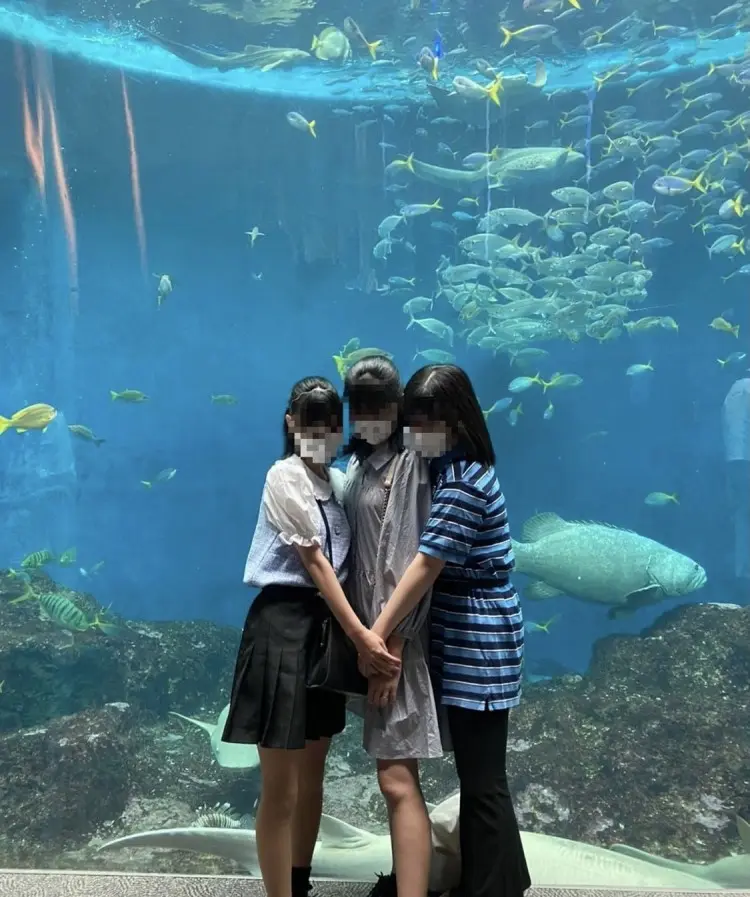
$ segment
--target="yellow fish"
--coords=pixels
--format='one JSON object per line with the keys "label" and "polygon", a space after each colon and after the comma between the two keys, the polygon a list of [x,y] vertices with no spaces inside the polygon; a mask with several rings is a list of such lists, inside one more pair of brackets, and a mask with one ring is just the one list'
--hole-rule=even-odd
{"label": "yellow fish", "polygon": [[118,400],[130,403],[140,403],[148,400],[149,396],[138,390],[126,389],[118,392],[110,389],[110,394],[112,401]]}
{"label": "yellow fish", "polygon": [[346,17],[343,24],[344,32],[351,38],[355,38],[361,41],[366,47],[372,59],[375,61],[377,57],[376,52],[383,42],[382,40],[371,42],[367,41],[362,31],[354,19],[350,17]]}
{"label": "yellow fish", "polygon": [[505,48],[512,39],[517,38],[522,41],[535,42],[543,40],[553,36],[557,33],[557,29],[553,26],[545,24],[532,24],[513,31],[501,25],[498,26],[504,37],[501,48]]}
{"label": "yellow fish", "polygon": [[653,372],[654,368],[650,361],[645,364],[639,363],[633,364],[628,367],[626,371],[626,375],[631,376],[639,375],[650,371]]}
{"label": "yellow fish", "polygon": [[311,47],[311,52],[319,59],[324,61],[345,62],[352,58],[351,46],[348,37],[339,29],[333,26],[328,26],[321,31],[320,35],[314,36]]}
{"label": "yellow fish", "polygon": [[413,164],[414,154],[412,153],[403,159],[394,159],[386,166],[385,171],[389,173],[393,173],[402,170],[407,170],[413,174],[415,173]]}
{"label": "yellow fish", "polygon": [[717,317],[712,320],[709,326],[718,331],[732,334],[736,338],[738,338],[740,326],[738,325],[733,325],[723,317]]}
{"label": "yellow fish", "polygon": [[453,80],[453,87],[457,94],[468,99],[482,99],[486,98],[500,107],[499,94],[503,87],[502,80],[502,75],[497,76],[488,86],[481,85],[472,79],[458,74]]}
{"label": "yellow fish", "polygon": [[294,128],[301,131],[306,131],[310,133],[313,138],[317,138],[316,129],[316,124],[315,120],[309,121],[303,116],[301,114],[294,111],[287,112],[286,118],[287,122]]}
{"label": "yellow fish", "polygon": [[525,621],[524,627],[527,632],[541,631],[549,634],[549,629],[550,625],[561,617],[558,613],[546,621],[541,623],[537,623],[533,621]]}
{"label": "yellow fish", "polygon": [[49,424],[57,415],[57,410],[48,404],[38,403],[26,407],[13,414],[10,419],[0,416],[0,436],[9,429],[15,428],[18,433],[22,433],[28,430],[45,430]]}
{"label": "yellow fish", "polygon": [[104,443],[105,439],[97,437],[95,435],[91,429],[81,424],[73,424],[68,426],[69,431],[83,440],[93,442],[97,447]]}
{"label": "yellow fish", "polygon": [[55,561],[55,557],[53,553],[46,549],[28,554],[21,562],[21,568],[25,570],[34,569],[39,569],[47,564]]}
{"label": "yellow fish", "polygon": [[77,551],[75,547],[65,550],[60,556],[58,560],[59,565],[64,567],[71,566],[76,562],[77,556]]}
{"label": "yellow fish", "polygon": [[679,504],[679,502],[677,494],[669,494],[662,492],[651,492],[646,497],[644,501],[646,505],[654,507],[665,506],[671,503]]}

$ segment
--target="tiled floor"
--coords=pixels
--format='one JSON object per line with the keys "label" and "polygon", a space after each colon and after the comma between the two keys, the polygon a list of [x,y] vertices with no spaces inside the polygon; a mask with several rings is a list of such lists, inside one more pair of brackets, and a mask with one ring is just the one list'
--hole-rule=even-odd
{"label": "tiled floor", "polygon": [[[258,880],[244,877],[222,877],[107,874],[103,873],[0,871],[0,897],[263,897],[262,885]],[[716,897],[717,891],[705,892],[569,889],[532,889],[529,897],[658,897]],[[316,882],[315,891],[321,897],[364,897],[371,885],[356,883],[326,883]],[[750,892],[732,890],[733,897],[750,897]]]}

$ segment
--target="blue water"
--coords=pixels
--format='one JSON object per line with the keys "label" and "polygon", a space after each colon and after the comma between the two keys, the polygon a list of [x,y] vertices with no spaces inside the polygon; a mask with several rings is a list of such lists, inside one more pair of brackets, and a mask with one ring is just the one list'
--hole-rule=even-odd
{"label": "blue water", "polygon": [[[243,591],[237,582],[257,511],[264,470],[279,453],[281,412],[290,382],[311,372],[337,378],[331,357],[351,337],[392,352],[405,378],[419,365],[413,354],[430,340],[404,328],[400,306],[410,294],[383,296],[344,289],[357,270],[356,257],[309,270],[290,265],[289,244],[273,221],[273,210],[254,211],[260,197],[252,178],[264,172],[222,172],[221,158],[206,159],[205,170],[182,171],[153,148],[184,136],[194,86],[325,97],[326,77],[307,68],[286,72],[220,74],[195,68],[140,40],[12,9],[0,10],[0,31],[89,65],[100,103],[110,103],[116,87],[104,66],[189,82],[179,91],[136,79],[131,84],[142,163],[142,183],[150,265],[145,285],[138,265],[126,147],[120,122],[115,133],[86,134],[114,167],[104,194],[88,195],[85,175],[78,176],[77,228],[80,251],[80,308],[61,344],[37,341],[37,352],[61,352],[67,370],[59,379],[43,364],[32,387],[26,380],[3,384],[6,410],[31,401],[53,401],[66,415],[49,429],[64,440],[64,423],[83,422],[108,441],[100,448],[74,441],[75,470],[71,474],[75,523],[51,538],[77,545],[79,564],[58,574],[70,587],[88,584],[77,570],[105,561],[95,583],[97,599],[127,617],[209,619],[238,624],[244,613]],[[554,510],[565,518],[601,520],[639,531],[699,560],[708,570],[709,587],[687,600],[723,600],[730,556],[719,413],[733,373],[718,368],[715,358],[727,348],[727,335],[708,330],[706,321],[729,305],[745,333],[747,312],[742,277],[728,282],[717,299],[717,267],[680,222],[676,245],[656,256],[648,304],[680,319],[680,335],[659,333],[602,345],[552,343],[554,369],[578,371],[584,386],[557,396],[554,419],[542,421],[542,395],[523,395],[525,413],[515,430],[500,415],[489,418],[515,527],[537,510]],[[601,609],[566,600],[530,607],[532,619],[561,613],[557,638],[548,644],[562,662],[581,668],[595,635],[641,628],[669,604],[640,612],[629,622],[608,623]],[[504,385],[519,372],[475,347],[458,346],[456,356],[474,378],[484,408],[505,394]],[[445,239],[417,221],[414,232],[418,254],[401,253],[387,272],[418,279],[418,293],[429,293],[435,261]],[[48,287],[62,310],[67,302],[64,234],[52,194],[45,232],[56,248],[44,262]],[[327,174],[325,130],[314,146],[302,144],[301,135],[269,121],[263,143],[281,140],[308,168]],[[23,288],[17,236],[11,225],[3,247],[8,295]],[[647,508],[641,497],[652,490],[680,493],[680,508]],[[152,398],[142,406],[110,401],[109,389],[139,388]],[[156,270],[171,273],[176,288],[159,311],[155,306]],[[637,382],[622,375],[630,363],[652,359],[659,374]],[[29,543],[28,533],[0,562],[17,565],[19,552],[70,546]],[[139,483],[167,467],[178,468],[174,480],[148,492]],[[243,232],[257,222],[268,235],[248,250]],[[388,70],[380,70],[381,99],[394,99]],[[237,407],[211,405],[214,393],[236,394]],[[221,92],[211,102],[216,120],[226,122]],[[8,433],[0,444],[0,453],[9,458],[16,435]],[[551,65],[550,88],[563,84],[562,68]],[[415,190],[428,202],[436,190],[416,183]],[[56,89],[65,103],[66,81],[60,76]],[[362,88],[355,71],[348,89]],[[77,166],[86,172],[86,158],[70,159]],[[391,199],[382,195],[383,216]],[[596,102],[606,107],[606,90]]]}
{"label": "blue water", "polygon": [[[398,245],[386,266],[372,259],[378,221],[394,211],[394,199],[428,203],[440,196],[449,214],[460,196],[414,180],[403,193],[384,192],[382,140],[409,148],[426,88],[413,72],[355,63],[345,73],[313,63],[287,71],[222,73],[193,67],[130,32],[35,14],[28,6],[0,5],[0,69],[5,85],[0,103],[0,334],[0,413],[7,415],[31,402],[49,402],[61,411],[46,433],[0,436],[0,505],[4,514],[0,567],[16,567],[30,551],[78,549],[74,566],[47,568],[56,582],[88,592],[123,618],[243,623],[249,595],[240,582],[267,468],[281,454],[281,418],[291,383],[317,373],[341,385],[332,358],[351,337],[392,353],[405,381],[421,363],[415,352],[440,345],[407,324],[400,306],[412,295],[432,295],[441,254],[457,261],[455,243],[475,230],[460,224],[455,238],[418,219],[409,233],[415,254]],[[550,634],[530,633],[529,654],[584,672],[594,641],[611,633],[639,632],[666,610],[688,601],[748,602],[747,588],[732,579],[732,538],[720,413],[726,392],[747,365],[719,367],[730,351],[750,351],[746,277],[721,281],[747,259],[709,258],[689,197],[677,198],[691,209],[681,222],[644,233],[669,237],[674,245],[649,256],[648,301],[632,315],[672,315],[680,332],[658,331],[601,344],[591,339],[545,343],[544,373],[577,372],[584,380],[579,388],[551,393],[557,410],[550,421],[541,417],[549,397],[536,390],[522,394],[524,414],[514,428],[502,413],[488,418],[514,536],[536,512],[553,511],[565,519],[599,521],[634,530],[695,559],[707,570],[708,585],[701,591],[611,622],[604,608],[567,598],[524,605],[527,619],[540,622],[559,614]],[[48,146],[46,208],[39,195],[23,145],[14,41],[30,66],[36,49],[47,52],[77,230],[79,284],[72,290],[66,234]],[[507,394],[507,384],[521,372],[503,356],[465,346],[455,312],[435,304],[457,331],[455,356],[472,377],[484,409]],[[662,76],[671,86],[743,51],[746,34],[722,40],[673,40]],[[627,60],[625,49],[548,61],[547,94],[571,92],[569,106],[585,102],[593,75]],[[436,155],[440,133],[416,147],[418,159],[459,168],[461,155],[501,141],[523,146],[525,119],[507,118],[489,135],[461,127],[444,138],[462,148],[455,161]],[[140,264],[119,73],[126,75],[135,122],[148,253],[146,270]],[[404,118],[389,124],[377,109],[359,158],[354,118],[332,116],[330,106],[402,102],[410,108]],[[363,258],[384,284],[390,274],[416,279],[415,291],[389,295],[355,289]],[[492,203],[548,210],[549,183],[492,196]],[[621,84],[596,93],[592,134],[601,134],[606,112],[628,101]],[[318,119],[318,140],[288,127],[285,114],[296,109]],[[635,95],[642,118],[665,119],[669,111],[646,93]],[[84,424],[107,441],[102,446],[71,439],[65,425]],[[132,405],[110,400],[110,389],[145,391],[150,401]],[[680,506],[648,507],[643,498],[653,491],[679,494]],[[627,162],[613,174],[595,175],[592,191],[638,172]],[[175,290],[158,309],[154,273],[171,275]],[[140,484],[166,468],[177,468],[175,478],[148,491]],[[739,340],[708,326],[719,315],[740,326]],[[652,361],[655,371],[638,379],[625,376],[628,365]],[[234,408],[211,404],[212,393],[237,396]],[[256,224],[264,234],[251,250],[244,234]],[[637,197],[653,200],[649,180],[639,180]],[[689,69],[673,61],[694,50]],[[94,578],[82,572],[104,562]]]}

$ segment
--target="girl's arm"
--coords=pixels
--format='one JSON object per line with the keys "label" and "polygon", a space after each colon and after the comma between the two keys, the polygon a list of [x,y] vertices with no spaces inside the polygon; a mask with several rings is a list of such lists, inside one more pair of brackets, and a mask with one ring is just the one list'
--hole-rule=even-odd
{"label": "girl's arm", "polygon": [[477,537],[477,531],[483,517],[486,497],[473,483],[463,481],[460,468],[443,476],[433,494],[430,517],[421,536],[419,550],[402,577],[371,630],[387,640],[395,628],[418,603],[427,590],[431,589],[447,562],[460,566],[464,564]]}
{"label": "girl's arm", "polygon": [[311,579],[346,634],[352,641],[368,665],[381,672],[393,673],[399,669],[400,661],[389,653],[382,638],[369,630],[362,624],[346,598],[332,565],[322,549],[318,532],[320,510],[317,506],[311,482],[300,462],[290,459],[274,464],[267,476],[262,501],[264,511],[269,522],[278,532],[282,542],[295,548]]}
{"label": "girl's arm", "polygon": [[373,626],[372,631],[385,640],[389,638],[396,627],[407,616],[436,581],[445,564],[444,560],[425,554],[420,551],[411,562]]}
{"label": "girl's arm", "polygon": [[349,603],[330,563],[318,546],[295,546],[302,562],[326,603],[345,633],[354,644],[358,652],[372,668],[381,673],[392,674],[400,669],[400,658],[392,655],[386,647],[384,639],[364,626]]}

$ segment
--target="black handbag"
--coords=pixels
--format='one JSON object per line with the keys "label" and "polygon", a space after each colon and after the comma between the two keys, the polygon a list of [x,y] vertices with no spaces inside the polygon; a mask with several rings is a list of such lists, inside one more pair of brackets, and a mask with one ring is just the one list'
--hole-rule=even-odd
{"label": "black handbag", "polygon": [[[336,619],[326,607],[324,614],[314,629],[308,655],[307,684],[308,688],[318,688],[337,693],[356,696],[368,695],[368,680],[358,669],[358,658],[355,646],[345,633]],[[317,501],[323,518],[326,534],[326,548],[329,560],[333,567],[332,543],[329,523],[321,501]]]}

